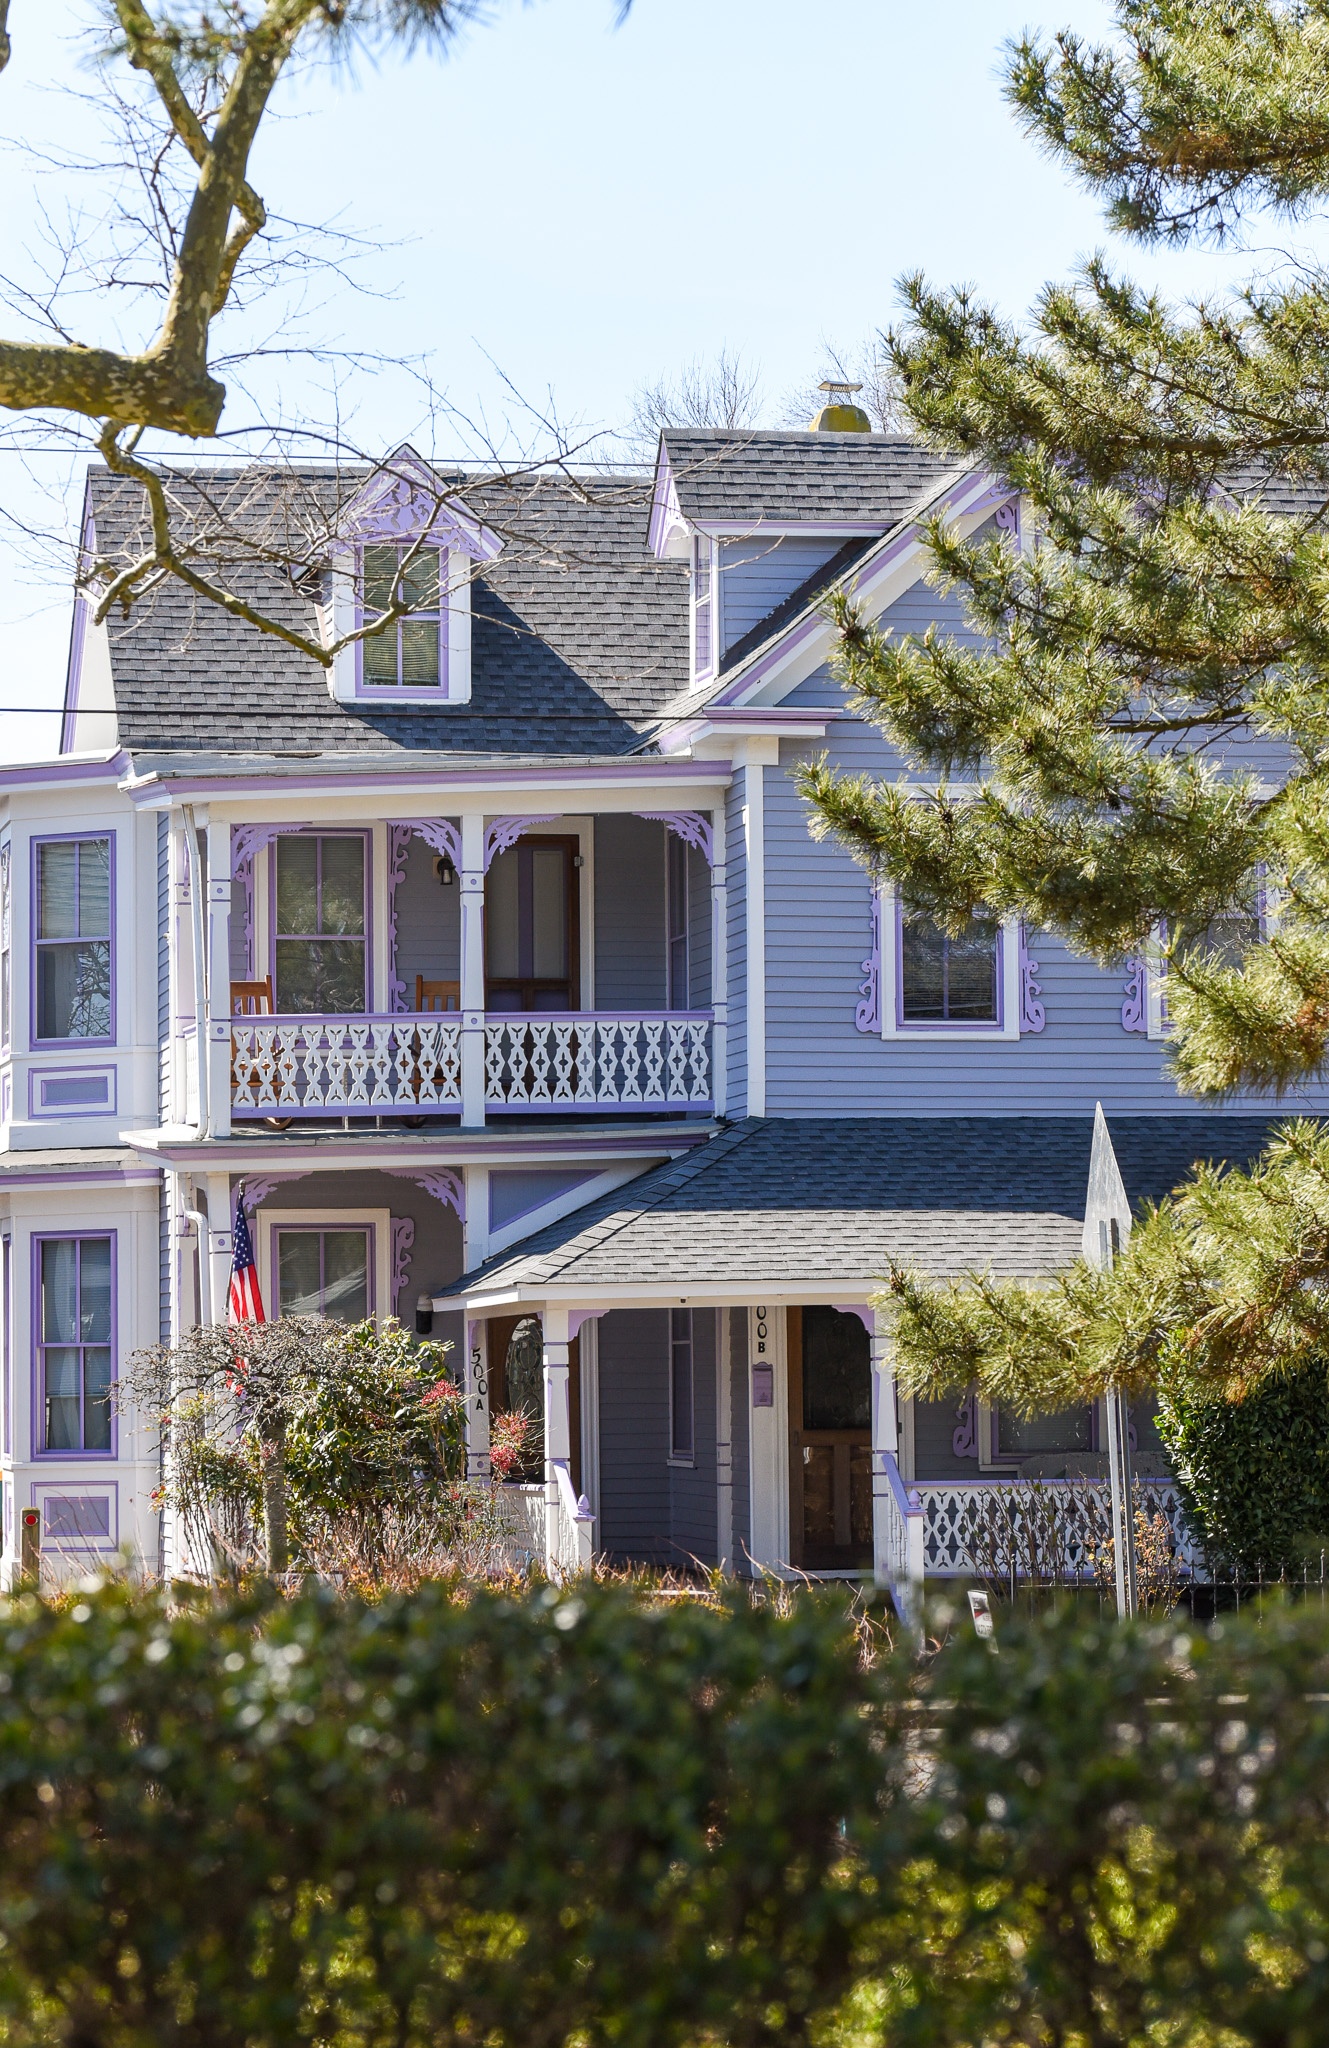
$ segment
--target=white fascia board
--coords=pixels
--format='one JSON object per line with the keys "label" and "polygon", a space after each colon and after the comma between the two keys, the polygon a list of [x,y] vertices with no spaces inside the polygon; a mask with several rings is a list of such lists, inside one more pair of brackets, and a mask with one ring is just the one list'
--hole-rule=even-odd
{"label": "white fascia board", "polygon": [[194,1172],[221,1171],[258,1174],[270,1170],[303,1174],[328,1172],[397,1170],[422,1173],[445,1167],[480,1164],[492,1167],[566,1168],[597,1167],[607,1172],[625,1164],[624,1179],[636,1177],[662,1163],[693,1151],[715,1134],[713,1129],[610,1131],[581,1129],[563,1134],[547,1127],[508,1134],[492,1123],[482,1132],[412,1141],[405,1132],[368,1145],[339,1143],[337,1137],[272,1141],[255,1133],[251,1139],[238,1121],[229,1139],[199,1142],[192,1127],[131,1128],[117,1133],[118,1141],[141,1158],[178,1170]]}
{"label": "white fascia board", "polygon": [[466,1295],[434,1296],[434,1309],[444,1311],[464,1305],[467,1315],[481,1316],[545,1304],[551,1307],[606,1310],[675,1307],[722,1307],[868,1304],[871,1294],[881,1291],[881,1278],[860,1273],[844,1279],[788,1280],[780,1284],[764,1286],[744,1280],[694,1286],[678,1282],[644,1287],[639,1283],[616,1286],[534,1281],[489,1289],[479,1287]]}
{"label": "white fascia board", "polygon": [[644,809],[707,809],[722,803],[729,776],[723,762],[694,763],[685,759],[659,760],[627,755],[616,762],[588,762],[583,776],[571,768],[509,768],[498,762],[492,768],[428,772],[386,765],[374,775],[361,770],[352,775],[301,773],[306,765],[301,759],[276,760],[260,773],[216,771],[150,776],[119,785],[135,808],[160,809],[184,802],[209,805],[215,817],[254,823],[306,819],[315,807],[321,816],[359,819],[432,814],[443,817],[480,809],[488,816],[542,812],[565,815]]}
{"label": "white fascia board", "polygon": [[758,517],[732,520],[698,520],[692,523],[696,532],[716,539],[739,539],[820,538],[845,540],[885,535],[886,530],[880,519],[867,521],[804,521]]}

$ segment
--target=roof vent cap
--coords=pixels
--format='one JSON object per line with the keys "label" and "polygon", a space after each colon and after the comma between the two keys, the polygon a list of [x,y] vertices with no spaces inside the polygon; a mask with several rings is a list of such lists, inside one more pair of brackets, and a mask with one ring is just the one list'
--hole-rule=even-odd
{"label": "roof vent cap", "polygon": [[871,433],[871,423],[867,414],[860,406],[852,402],[856,394],[863,388],[861,383],[823,381],[818,387],[826,396],[826,401],[813,419],[811,425],[813,431],[864,433]]}

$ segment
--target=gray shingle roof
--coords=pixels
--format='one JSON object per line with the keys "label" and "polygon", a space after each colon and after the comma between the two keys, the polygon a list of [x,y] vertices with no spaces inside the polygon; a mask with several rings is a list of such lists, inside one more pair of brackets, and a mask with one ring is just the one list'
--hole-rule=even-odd
{"label": "gray shingle roof", "polygon": [[[120,743],[130,750],[244,749],[253,752],[323,749],[361,753],[444,749],[476,756],[621,754],[630,750],[661,707],[687,685],[687,584],[681,565],[656,561],[646,544],[650,487],[645,481],[543,478],[506,491],[483,479],[458,481],[466,504],[505,534],[504,551],[473,585],[472,700],[465,706],[402,709],[336,706],[320,665],[169,581],[110,632]],[[326,531],[329,502],[347,494],[348,475],[302,471],[298,479],[209,469],[204,484],[224,523],[235,523],[271,556],[234,567],[236,586],[280,620],[316,638],[313,600],[294,586],[284,562],[304,559],[312,537]],[[143,514],[136,489],[94,469],[89,482],[100,548],[122,554],[132,548]],[[200,491],[186,478],[177,490],[186,511],[209,516]]]}
{"label": "gray shingle roof", "polygon": [[938,454],[912,441],[871,434],[706,429],[666,429],[662,435],[683,516],[691,522],[759,520],[826,523],[872,522],[884,529],[898,522],[950,476],[962,476],[970,465]]}
{"label": "gray shingle roof", "polygon": [[[998,1276],[1039,1276],[1067,1265],[1079,1253],[1093,1126],[1091,1117],[1066,1118],[751,1119],[527,1239],[454,1283],[447,1294],[577,1287],[592,1304],[598,1287],[664,1289],[685,1274],[689,1291],[805,1284],[858,1287],[898,1264],[943,1277],[989,1266]],[[1221,1114],[1112,1118],[1110,1128],[1126,1188],[1134,1204],[1164,1196],[1200,1158],[1246,1164],[1266,1141],[1269,1119]]]}

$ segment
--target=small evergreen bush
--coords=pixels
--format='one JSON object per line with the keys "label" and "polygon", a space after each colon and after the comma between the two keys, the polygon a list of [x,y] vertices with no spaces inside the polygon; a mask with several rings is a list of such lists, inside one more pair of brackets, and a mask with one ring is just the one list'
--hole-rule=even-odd
{"label": "small evergreen bush", "polygon": [[1274,1572],[1299,1565],[1308,1550],[1329,1538],[1329,1374],[1316,1362],[1285,1378],[1265,1383],[1238,1402],[1215,1397],[1206,1400],[1163,1384],[1156,1423],[1178,1482],[1188,1519],[1212,1550],[1235,1563]]}

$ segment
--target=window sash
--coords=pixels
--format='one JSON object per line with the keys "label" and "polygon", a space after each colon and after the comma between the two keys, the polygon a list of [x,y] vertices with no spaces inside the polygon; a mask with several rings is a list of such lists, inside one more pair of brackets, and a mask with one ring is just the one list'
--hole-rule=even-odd
{"label": "window sash", "polygon": [[711,671],[714,658],[714,633],[713,610],[714,580],[710,540],[698,537],[693,542],[692,580],[693,658],[694,675],[700,678]]}
{"label": "window sash", "polygon": [[372,1226],[339,1224],[322,1227],[315,1225],[279,1226],[274,1232],[274,1265],[276,1277],[276,1309],[278,1315],[321,1315],[350,1324],[362,1321],[372,1313]]}
{"label": "window sash", "polygon": [[111,1390],[114,1374],[114,1240],[112,1234],[84,1234],[68,1237],[36,1238],[38,1355],[41,1450],[50,1454],[114,1453]]}
{"label": "window sash", "polygon": [[1000,1021],[1001,930],[994,919],[971,917],[966,933],[957,939],[932,920],[903,906],[900,919],[899,946],[899,1017],[904,1025],[925,1024],[994,1025]]}
{"label": "window sash", "polygon": [[[280,834],[274,845],[273,955],[275,1006],[279,1013],[290,1015],[364,1014],[368,1006],[368,861],[364,834]],[[352,863],[343,876],[337,874],[331,848],[358,848],[358,868]]]}
{"label": "window sash", "polygon": [[366,689],[441,689],[447,672],[444,627],[445,550],[422,548],[405,572],[399,570],[409,548],[367,544],[360,553],[361,624],[367,624],[387,609],[398,586],[415,608],[380,634],[359,643],[360,682]]}

